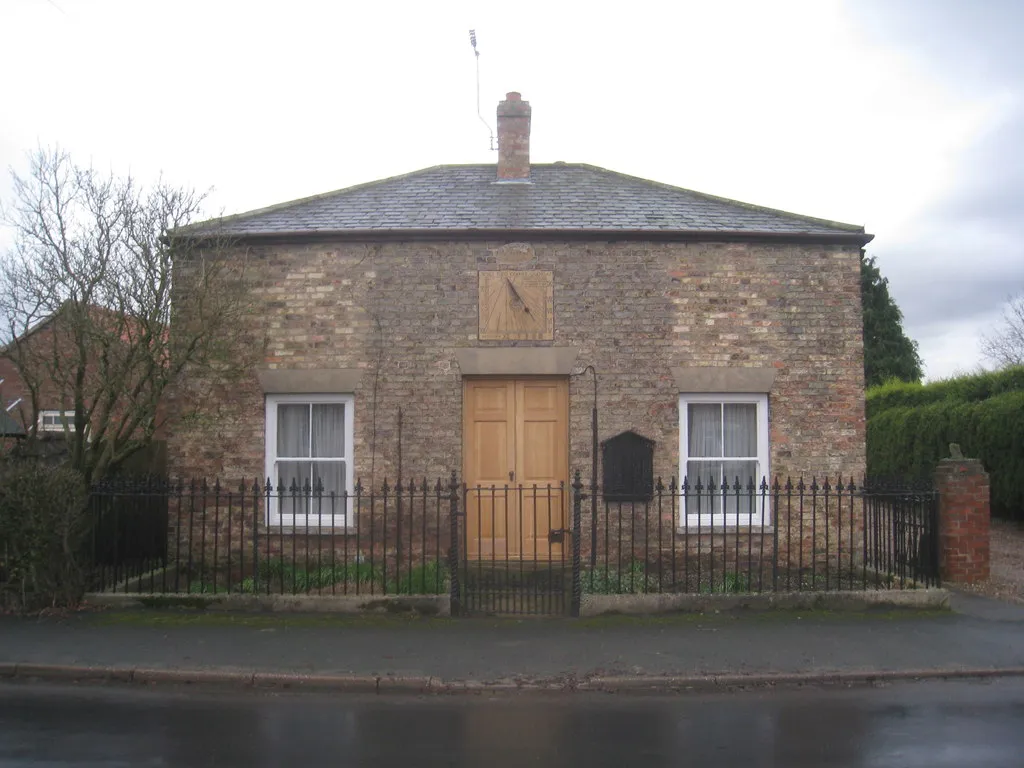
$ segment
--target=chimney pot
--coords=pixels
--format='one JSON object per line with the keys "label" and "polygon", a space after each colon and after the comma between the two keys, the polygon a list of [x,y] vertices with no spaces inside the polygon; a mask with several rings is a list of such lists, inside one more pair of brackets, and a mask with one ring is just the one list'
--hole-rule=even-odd
{"label": "chimney pot", "polygon": [[528,180],[530,175],[529,142],[532,110],[528,102],[522,100],[520,92],[512,92],[506,93],[506,99],[497,105],[497,128],[499,153],[497,175],[498,180]]}

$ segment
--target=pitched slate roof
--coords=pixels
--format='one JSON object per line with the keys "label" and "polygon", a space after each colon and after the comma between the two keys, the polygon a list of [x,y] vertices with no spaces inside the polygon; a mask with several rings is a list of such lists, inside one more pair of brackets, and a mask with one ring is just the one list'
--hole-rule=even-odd
{"label": "pitched slate roof", "polygon": [[343,234],[481,233],[505,231],[548,233],[558,232],[631,233],[692,233],[808,237],[867,242],[863,227],[807,217],[721,198],[583,164],[532,164],[529,182],[497,182],[495,165],[439,166],[183,228],[177,234],[252,237]]}

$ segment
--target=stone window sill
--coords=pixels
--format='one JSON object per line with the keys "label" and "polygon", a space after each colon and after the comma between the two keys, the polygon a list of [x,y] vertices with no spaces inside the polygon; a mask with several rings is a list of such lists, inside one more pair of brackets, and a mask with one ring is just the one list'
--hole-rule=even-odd
{"label": "stone window sill", "polygon": [[[699,530],[699,536],[722,535],[772,535],[774,528],[771,524],[763,526],[737,525],[714,526],[713,530],[710,526],[702,525]],[[677,536],[684,536],[688,534],[692,536],[698,535],[698,529],[696,525],[692,525],[687,528],[679,527],[674,528]]]}
{"label": "stone window sill", "polygon": [[303,527],[268,525],[261,533],[262,537],[271,536],[299,537],[322,538],[333,536],[355,536],[359,530],[354,527],[330,527],[326,526],[320,527],[315,526]]}

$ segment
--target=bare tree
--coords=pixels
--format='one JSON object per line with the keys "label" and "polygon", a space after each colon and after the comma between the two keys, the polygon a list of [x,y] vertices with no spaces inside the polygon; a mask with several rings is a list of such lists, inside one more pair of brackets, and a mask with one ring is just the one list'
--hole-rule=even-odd
{"label": "bare tree", "polygon": [[1,354],[15,365],[26,389],[26,427],[34,438],[40,408],[52,401],[75,415],[64,427],[71,464],[89,480],[104,477],[153,440],[167,416],[166,395],[185,376],[209,368],[221,374],[245,367],[238,351],[245,348],[243,316],[248,309],[244,289],[245,253],[231,243],[178,236],[179,230],[200,217],[204,195],[159,181],[147,190],[130,177],[119,177],[79,166],[62,150],[39,150],[31,156],[27,176],[14,175],[14,194],[2,217],[14,229],[14,246],[3,258],[0,285],[0,318],[9,341]]}
{"label": "bare tree", "polygon": [[1009,299],[1003,313],[1001,325],[993,331],[982,336],[981,343],[983,354],[1000,368],[1024,365],[1024,292]]}

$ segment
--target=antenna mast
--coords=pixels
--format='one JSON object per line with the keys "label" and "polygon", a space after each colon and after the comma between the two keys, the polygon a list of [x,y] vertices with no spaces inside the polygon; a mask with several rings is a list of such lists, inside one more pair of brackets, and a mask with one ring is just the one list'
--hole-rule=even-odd
{"label": "antenna mast", "polygon": [[470,41],[476,58],[476,85],[477,107],[478,117],[483,125],[488,129],[490,142],[490,151],[496,150],[495,144],[495,140],[493,131],[482,115],[480,103],[480,53],[477,47],[476,31],[472,28],[469,32]]}

